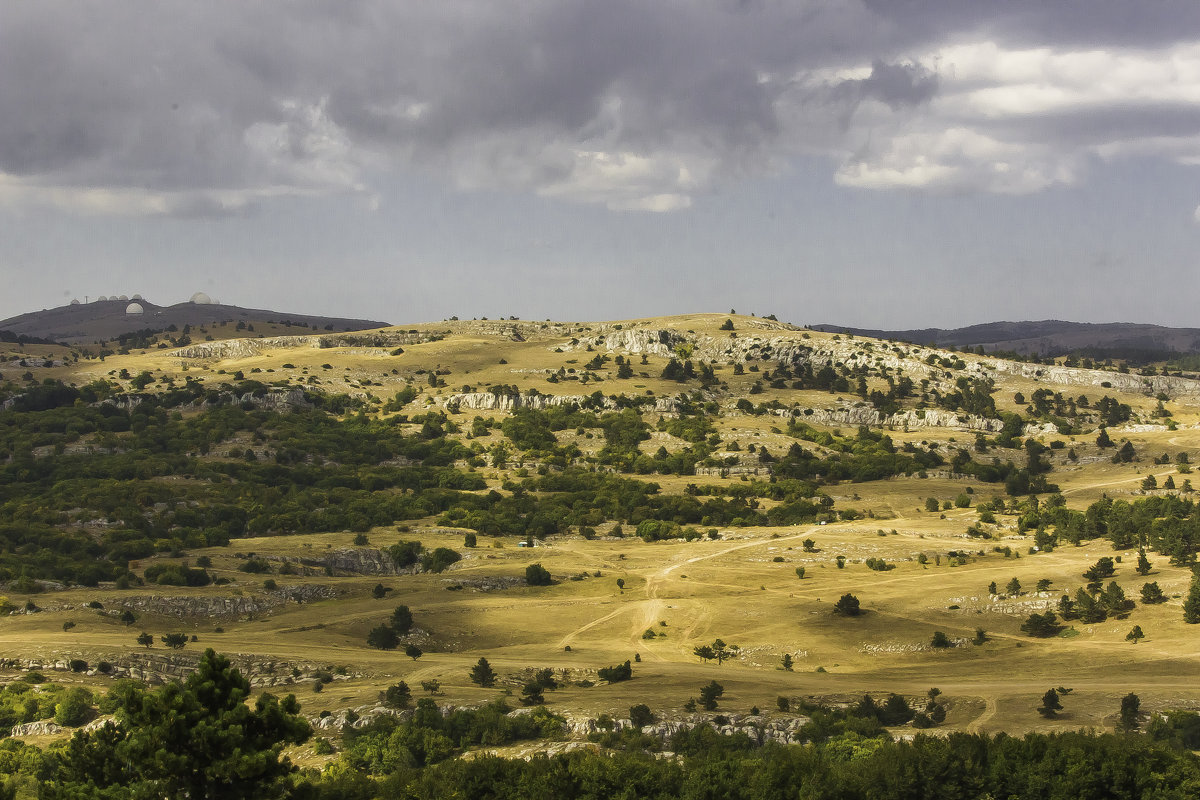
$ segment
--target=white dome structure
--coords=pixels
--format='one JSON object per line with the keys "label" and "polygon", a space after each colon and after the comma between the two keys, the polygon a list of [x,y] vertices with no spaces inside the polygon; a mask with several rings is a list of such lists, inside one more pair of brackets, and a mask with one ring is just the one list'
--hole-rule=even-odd
{"label": "white dome structure", "polygon": [[118,299],[121,301],[128,301],[129,299],[127,295],[124,294],[120,295]]}
{"label": "white dome structure", "polygon": [[76,298],[77,299],[72,299],[70,303],[71,306],[76,306],[81,304],[79,300]]}
{"label": "white dome structure", "polygon": [[143,297],[139,294],[136,293],[132,295],[130,299],[134,301],[139,301],[143,300]]}
{"label": "white dome structure", "polygon": [[212,298],[207,294],[203,292],[197,292],[190,297],[190,302],[194,304],[212,304],[213,302]]}
{"label": "white dome structure", "polygon": [[97,302],[106,302],[108,299],[108,297],[102,295],[97,298]]}
{"label": "white dome structure", "polygon": [[128,305],[125,310],[126,315],[141,315],[144,313],[144,309],[142,305],[136,302],[133,302]]}

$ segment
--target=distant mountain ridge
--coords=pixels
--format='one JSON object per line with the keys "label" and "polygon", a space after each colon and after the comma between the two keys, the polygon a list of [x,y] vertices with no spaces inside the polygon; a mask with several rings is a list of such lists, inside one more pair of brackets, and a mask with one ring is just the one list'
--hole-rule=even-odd
{"label": "distant mountain ridge", "polygon": [[817,330],[948,347],[982,347],[986,352],[1004,351],[1052,356],[1075,352],[1087,352],[1100,356],[1153,359],[1176,355],[1200,353],[1200,328],[1178,328],[1138,323],[1081,323],[1057,320],[1006,322],[987,323],[952,329],[931,328],[890,331],[829,324],[813,325]]}
{"label": "distant mountain ridge", "polygon": [[[323,330],[352,331],[387,327],[389,322],[302,314],[241,307],[216,303],[185,302],[162,307],[144,299],[130,300],[113,299],[68,305],[24,314],[0,321],[0,330],[17,336],[74,344],[114,339],[120,335],[146,329],[163,330],[174,324],[180,330],[186,325],[196,326],[232,322],[289,322]],[[134,302],[143,308],[142,314],[128,314],[127,309]]]}

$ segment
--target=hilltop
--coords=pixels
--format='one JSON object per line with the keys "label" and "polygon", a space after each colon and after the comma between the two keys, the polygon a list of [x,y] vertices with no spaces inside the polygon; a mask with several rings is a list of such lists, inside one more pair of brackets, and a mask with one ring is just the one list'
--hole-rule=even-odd
{"label": "hilltop", "polygon": [[[347,318],[307,315],[241,307],[211,302],[187,302],[161,306],[139,297],[132,299],[113,298],[73,304],[23,314],[0,321],[0,330],[14,335],[71,344],[90,344],[145,330],[162,331],[229,323],[257,326],[280,324],[308,327],[316,330],[347,331],[383,327],[387,323]],[[139,313],[126,313],[133,303],[143,310]]]}
{"label": "hilltop", "polygon": [[986,351],[1060,356],[1070,353],[1089,355],[1094,358],[1136,359],[1140,362],[1164,360],[1183,354],[1200,353],[1200,328],[1179,328],[1137,323],[1080,323],[1055,320],[1017,322],[993,322],[952,329],[931,328],[903,330],[880,330],[825,324],[814,326],[817,330],[847,333],[874,338],[957,348],[981,348]]}

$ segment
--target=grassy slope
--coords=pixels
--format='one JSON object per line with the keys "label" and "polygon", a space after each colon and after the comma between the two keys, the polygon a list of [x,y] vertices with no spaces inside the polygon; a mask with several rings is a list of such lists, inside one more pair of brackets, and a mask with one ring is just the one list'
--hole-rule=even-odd
{"label": "grassy slope", "polygon": [[[358,677],[302,697],[307,711],[373,703],[379,689],[403,677],[415,690],[420,680],[438,678],[449,703],[477,702],[495,695],[466,681],[467,668],[482,654],[505,676],[536,665],[572,669],[575,677],[641,653],[633,681],[615,686],[569,687],[547,695],[555,708],[583,714],[622,713],[635,701],[660,709],[677,707],[713,677],[726,685],[725,710],[773,709],[776,695],[846,696],[869,690],[920,694],[937,685],[953,704],[950,727],[1008,731],[1111,725],[1122,694],[1138,690],[1145,709],[1199,705],[1197,631],[1181,622],[1178,598],[1158,608],[1138,605],[1129,618],[1083,627],[1076,637],[1033,641],[1017,630],[1025,615],[1082,584],[1081,571],[1111,549],[1103,542],[1031,556],[1011,517],[1001,517],[1000,542],[967,541],[962,532],[978,518],[973,509],[928,514],[923,498],[950,499],[970,485],[977,503],[1003,488],[934,476],[829,487],[838,507],[871,510],[878,519],[799,528],[726,530],[721,541],[655,543],[560,536],[531,551],[486,538],[447,574],[384,578],[396,591],[383,601],[369,594],[380,578],[275,578],[282,585],[307,580],[339,587],[343,597],[310,605],[292,605],[256,619],[178,621],[144,617],[133,630],[77,607],[94,598],[107,604],[128,593],[85,589],[37,597],[39,605],[77,608],[9,618],[0,623],[0,643],[7,655],[82,655],[93,660],[133,649],[136,630],[196,632],[201,646],[295,662],[348,665]],[[236,370],[263,380],[320,378],[324,389],[389,397],[411,380],[427,392],[410,409],[441,400],[464,385],[510,384],[547,393],[678,393],[682,386],[657,378],[667,358],[652,355],[629,381],[547,384],[544,370],[582,367],[593,353],[553,351],[572,337],[600,331],[596,323],[511,339],[496,324],[443,323],[411,327],[450,335],[441,341],[409,346],[401,357],[339,349],[281,348],[253,358],[187,365],[187,376],[219,382]],[[1117,466],[1100,459],[1091,434],[1065,439],[1082,457],[1073,467],[1055,450],[1052,480],[1060,484],[1071,506],[1081,508],[1101,496],[1131,497],[1148,470],[1163,478],[1175,468],[1142,462]],[[349,533],[242,541],[206,553],[236,586],[138,591],[221,596],[259,592],[262,578],[233,571],[232,551],[287,555],[352,544]],[[1169,402],[1181,429],[1113,431],[1115,440],[1128,436],[1144,455],[1200,451],[1196,395]],[[400,602],[413,607],[427,654],[418,661],[365,647],[365,634]],[[183,376],[180,360],[155,350],[33,372],[80,382],[124,370]],[[776,418],[727,415],[718,423],[723,441],[765,444],[777,455],[791,443]],[[492,576],[518,576],[536,560],[561,580],[555,587],[446,591],[450,583]],[[1157,580],[1170,596],[1186,591],[1188,574],[1157,557],[1155,573],[1143,580],[1127,557],[1116,578],[1134,600],[1144,580]],[[417,525],[410,534],[388,529],[369,534],[377,546],[409,538],[462,551],[461,536]],[[1002,586],[1015,575],[1028,590],[1042,577],[1055,581],[1051,597],[993,601],[985,592],[989,580]],[[725,314],[643,321],[646,326],[716,336]],[[721,666],[700,664],[690,651],[718,637],[742,647],[742,656]],[[1044,690],[1059,684],[1075,688],[1060,719],[1047,722],[1032,711]],[[925,647],[935,629],[968,639],[979,626],[989,631],[989,643],[938,652]],[[817,407],[831,405],[831,394],[768,389],[751,399]],[[936,441],[966,447],[973,433],[928,429],[891,433],[897,441]],[[1022,552],[1019,561],[992,552],[953,568],[943,554],[956,549],[986,550],[1003,543]],[[869,614],[843,621],[830,613],[832,601],[846,591],[858,595]],[[1005,378],[995,394],[1001,409],[1018,410],[1011,396],[1044,386],[1029,380]],[[729,387],[723,406],[746,394],[757,375],[736,376],[727,364],[716,373]],[[1147,414],[1154,399],[1097,388],[1063,387],[1072,395],[1109,393]],[[722,478],[649,477],[669,491]],[[419,371],[442,367],[448,387],[430,391]],[[896,570],[874,573],[859,562],[872,555],[896,562]],[[1124,642],[1124,634],[1138,623],[1149,637],[1136,646]],[[593,451],[603,443],[566,432],[560,437]],[[662,433],[642,449],[683,445]],[[785,651],[797,660],[794,674],[776,668]],[[799,542],[812,536],[821,552],[803,553]],[[735,317],[740,335],[751,335],[752,320]],[[572,582],[567,576],[598,571],[602,576]],[[666,635],[649,641],[640,638],[647,627]],[[913,560],[920,551],[932,559],[926,567]],[[849,559],[844,571],[833,564],[837,554]],[[832,335],[811,333],[813,342],[828,342]],[[505,475],[484,469],[494,485]],[[60,628],[68,618],[78,623],[69,633]]]}

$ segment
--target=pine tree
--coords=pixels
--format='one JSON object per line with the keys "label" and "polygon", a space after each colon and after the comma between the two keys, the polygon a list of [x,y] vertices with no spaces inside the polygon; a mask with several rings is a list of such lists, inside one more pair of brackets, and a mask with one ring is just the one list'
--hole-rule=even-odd
{"label": "pine tree", "polygon": [[1135,693],[1131,693],[1122,698],[1120,713],[1120,721],[1118,727],[1119,730],[1127,732],[1135,731],[1138,727],[1138,716],[1140,709],[1140,698]]}
{"label": "pine tree", "polygon": [[1200,577],[1193,576],[1188,595],[1183,606],[1183,616],[1185,623],[1192,624],[1200,623]]}
{"label": "pine tree", "polygon": [[471,681],[485,688],[489,688],[495,685],[496,674],[492,669],[486,658],[481,657],[475,666],[470,670],[470,677]]}
{"label": "pine tree", "polygon": [[228,660],[207,649],[194,673],[183,683],[170,683],[152,692],[124,686],[118,693],[113,722],[91,732],[78,732],[65,748],[52,782],[42,787],[42,797],[98,797],[261,798],[279,798],[289,795],[289,776],[295,769],[280,753],[281,745],[303,743],[311,734],[311,728],[299,713],[299,706],[293,694],[281,699],[263,693],[253,705],[247,704],[251,685]]}
{"label": "pine tree", "polygon": [[1139,575],[1146,575],[1151,571],[1152,565],[1147,556],[1144,548],[1139,549],[1136,571]]}
{"label": "pine tree", "polygon": [[1043,695],[1042,704],[1037,710],[1042,716],[1047,718],[1054,717],[1058,711],[1063,708],[1058,693],[1055,689],[1051,688]]}

